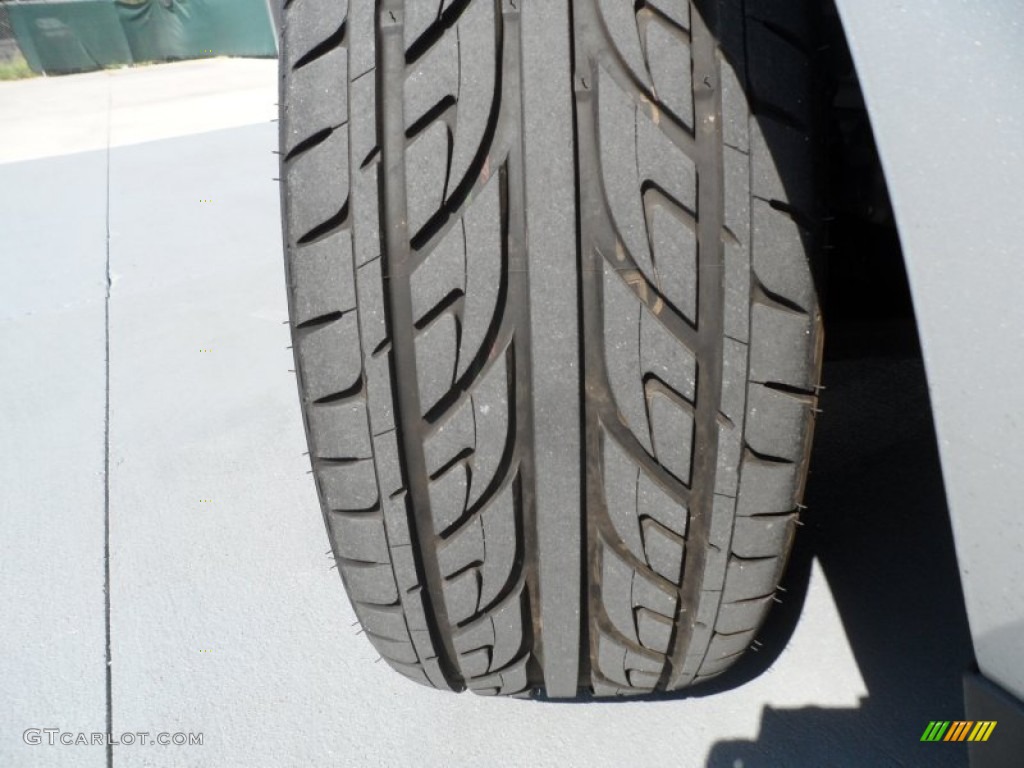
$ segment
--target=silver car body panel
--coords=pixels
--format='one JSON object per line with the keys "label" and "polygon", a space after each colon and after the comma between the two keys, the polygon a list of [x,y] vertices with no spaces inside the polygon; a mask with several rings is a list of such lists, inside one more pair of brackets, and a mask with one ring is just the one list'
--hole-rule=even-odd
{"label": "silver car body panel", "polygon": [[947,495],[972,636],[979,667],[986,676],[1024,701],[1024,308],[1024,0],[836,0],[861,83],[896,216],[923,349]]}

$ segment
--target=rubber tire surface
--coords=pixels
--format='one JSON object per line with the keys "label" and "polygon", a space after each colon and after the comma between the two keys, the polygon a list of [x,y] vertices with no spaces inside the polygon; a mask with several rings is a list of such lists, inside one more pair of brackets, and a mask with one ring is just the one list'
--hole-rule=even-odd
{"label": "rubber tire surface", "polygon": [[722,673],[752,642],[776,590],[793,537],[807,466],[821,355],[822,325],[810,266],[818,231],[811,2],[759,0],[572,0],[289,0],[284,11],[281,64],[281,159],[287,282],[296,367],[313,471],[339,572],[367,637],[393,669],[436,688],[518,696],[622,695],[678,689]]}

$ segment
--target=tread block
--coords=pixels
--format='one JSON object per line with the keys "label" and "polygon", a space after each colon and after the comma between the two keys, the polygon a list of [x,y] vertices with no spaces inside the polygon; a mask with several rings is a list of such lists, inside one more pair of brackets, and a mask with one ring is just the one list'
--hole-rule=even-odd
{"label": "tread block", "polygon": [[725,602],[720,607],[716,623],[716,627],[721,633],[728,634],[739,632],[757,627],[767,610],[772,599],[772,594],[762,597],[752,598],[734,602]]}
{"label": "tread block", "polygon": [[649,417],[653,433],[654,453],[660,464],[685,484],[689,485],[691,477],[692,450],[694,424],[692,415],[661,393],[656,393],[648,399],[649,409]]}
{"label": "tread block", "polygon": [[479,610],[480,584],[480,577],[477,568],[471,568],[451,579],[446,580],[444,584],[444,600],[447,611],[449,623],[453,625],[460,623],[474,616]]}
{"label": "tread block", "polygon": [[283,148],[286,155],[316,131],[323,128],[343,125],[348,119],[348,96],[347,81],[348,75],[347,52],[344,47],[338,47],[298,70],[286,73],[284,81],[285,97],[289,110]]}
{"label": "tread block", "polygon": [[322,496],[329,509],[360,511],[372,509],[378,502],[378,491],[373,461],[369,459],[361,459],[339,464],[321,465],[317,471],[317,477],[322,489]]}
{"label": "tread block", "polygon": [[705,660],[699,667],[701,674],[695,678],[695,681],[712,678],[729,667],[736,662],[743,652],[743,650],[731,656],[727,656],[714,660]]}
{"label": "tread block", "polygon": [[713,500],[711,520],[708,533],[708,549],[705,553],[705,563],[702,585],[706,591],[720,591],[724,583],[728,563],[733,526],[735,504],[735,500],[728,496],[716,495]]}
{"label": "tread block", "polygon": [[685,36],[681,35],[670,25],[656,19],[648,23],[646,42],[648,65],[653,78],[654,90],[660,102],[672,112],[686,126],[692,130],[694,121],[691,62],[691,51]]}
{"label": "tread block", "polygon": [[690,5],[689,0],[645,0],[645,4],[655,9],[666,16],[670,20],[684,29],[690,29]]}
{"label": "tread block", "polygon": [[680,536],[685,536],[687,531],[688,513],[686,507],[675,501],[651,479],[644,473],[640,473],[637,494],[637,509],[640,519],[651,518],[669,530]]}
{"label": "tread block", "polygon": [[460,653],[468,653],[476,649],[493,646],[496,640],[494,626],[490,616],[483,616],[469,623],[453,632],[453,643],[456,650]]}
{"label": "tread block", "polygon": [[[407,546],[411,544],[407,502],[405,494],[401,493],[397,496],[385,497],[383,504],[383,513],[390,546],[395,547],[403,545]],[[412,585],[402,583],[403,587]]]}
{"label": "tread block", "polygon": [[[404,87],[404,113],[407,131],[445,99],[454,100],[459,91],[458,74],[460,65],[459,56],[459,42],[453,30],[444,35],[420,58],[410,67]],[[407,17],[411,11],[407,10]]]}
{"label": "tread block", "polygon": [[[695,212],[697,208],[697,173],[694,161],[678,146],[673,142],[661,127],[660,123],[648,118],[644,110],[636,110],[636,161],[641,181],[652,181],[672,199],[689,211]],[[661,120],[669,119],[663,116]]]}
{"label": "tread block", "polygon": [[485,551],[483,531],[480,519],[476,517],[458,529],[450,538],[441,543],[438,549],[438,559],[442,575],[447,579],[457,572],[475,563],[483,564],[485,557]]}
{"label": "tread block", "polygon": [[339,567],[350,595],[355,602],[388,605],[394,604],[398,599],[398,593],[390,564],[360,564],[342,562]]}
{"label": "tread block", "polygon": [[471,402],[467,399],[452,416],[440,425],[434,433],[428,436],[424,443],[424,449],[428,475],[433,476],[437,475],[448,465],[459,456],[467,455],[473,450],[477,431]]}
{"label": "tread block", "polygon": [[650,89],[650,77],[642,51],[636,15],[632,3],[621,2],[621,0],[596,0],[606,28],[611,36],[610,43],[612,48],[622,56],[632,73]]}
{"label": "tread block", "polygon": [[491,667],[490,656],[490,651],[484,647],[465,654],[460,654],[458,658],[459,667],[463,675],[468,678],[478,677],[487,674]]}
{"label": "tread block", "polygon": [[350,311],[356,307],[356,297],[351,240],[347,232],[342,231],[316,243],[311,244],[294,253],[290,266],[293,286],[292,321],[296,326],[336,311]]}
{"label": "tread block", "polygon": [[752,630],[729,634],[716,633],[712,639],[704,662],[713,661],[740,653],[748,647],[754,639],[756,631]]}
{"label": "tread block", "polygon": [[467,265],[467,257],[464,231],[461,226],[455,226],[450,229],[413,273],[411,280],[412,304],[414,321],[419,325],[451,295],[461,291],[464,296]]}
{"label": "tread block", "polygon": [[[622,91],[603,68],[598,77],[599,134],[600,168],[606,202],[614,228],[625,249],[648,280],[655,281],[641,194],[642,179],[637,162],[637,110],[629,96]],[[605,254],[606,258],[611,258],[613,254]]]}
{"label": "tread block", "polygon": [[321,144],[289,161],[286,166],[287,182],[291,199],[287,211],[289,233],[297,244],[312,236],[318,229],[333,221],[347,203],[349,194],[348,167],[348,131],[334,130]]}
{"label": "tread block", "polygon": [[693,353],[675,339],[662,322],[645,312],[641,316],[640,349],[641,367],[644,372],[656,377],[687,401],[693,403],[696,395],[696,363]]}
{"label": "tread block", "polygon": [[510,391],[512,386],[504,357],[496,360],[477,385],[468,405],[475,431],[475,448],[473,458],[473,474],[468,503],[472,506],[480,501],[493,483],[500,481],[511,471],[506,454],[513,446],[515,425],[510,425],[510,404],[514,394]]}
{"label": "tread block", "polygon": [[741,485],[737,503],[737,515],[772,514],[792,511],[797,504],[798,475],[798,467],[792,463],[765,461],[748,452],[743,456]]}
{"label": "tread block", "polygon": [[468,472],[465,463],[458,463],[445,473],[429,484],[429,494],[435,533],[440,534],[451,526],[462,517],[467,507],[467,494],[469,482]]}
{"label": "tread block", "polygon": [[462,334],[462,344],[457,374],[461,378],[480,352],[495,317],[503,313],[504,307],[500,302],[503,282],[507,280],[504,271],[501,223],[500,176],[495,170],[487,179],[463,217],[467,258],[466,287]]}
{"label": "tread block", "polygon": [[416,340],[416,358],[421,406],[425,414],[444,397],[454,385],[459,343],[459,330],[456,318],[449,314],[443,314],[423,331]]}
{"label": "tread block", "polygon": [[637,514],[637,484],[641,471],[611,437],[606,436],[603,440],[603,461],[604,495],[607,506],[606,513],[621,541],[632,554],[640,560],[644,559],[642,539]]}
{"label": "tread block", "polygon": [[814,282],[810,274],[809,267],[802,253],[802,245],[806,242],[813,246],[812,234],[798,225],[792,217],[761,200],[754,200],[752,204],[752,217],[753,235],[758,246],[753,253],[753,270],[761,284],[772,293],[781,296],[809,313],[817,306],[817,298]]}
{"label": "tread block", "polygon": [[[695,324],[697,307],[697,239],[694,230],[666,205],[652,203],[646,210],[649,229],[650,245],[654,255],[654,271],[658,289],[679,313],[683,315],[691,324]],[[663,327],[660,322],[654,322]]]}
{"label": "tread block", "polygon": [[749,152],[749,109],[741,78],[732,64],[724,60],[721,72],[722,106],[723,112],[723,141],[725,146],[734,148],[745,154]]}
{"label": "tread block", "polygon": [[366,631],[380,637],[398,641],[411,642],[404,615],[399,606],[379,606],[361,603],[357,603],[353,607],[361,625]]}
{"label": "tread block", "polygon": [[630,672],[635,671],[658,675],[664,667],[664,660],[659,654],[651,654],[644,652],[639,652],[632,648],[627,648],[625,660],[625,664],[626,670]]}
{"label": "tread block", "polygon": [[597,656],[598,672],[610,681],[624,687],[629,687],[630,683],[626,671],[626,661],[627,647],[603,633],[599,633],[597,639]]}
{"label": "tread block", "polygon": [[662,653],[668,652],[673,624],[664,618],[646,609],[641,608],[636,610],[636,618],[639,642],[652,650]]}
{"label": "tread block", "polygon": [[746,441],[750,448],[758,454],[777,457],[796,463],[802,460],[810,426],[810,411],[814,400],[809,396],[796,395],[751,382],[748,389],[749,404],[751,415],[747,422]]}
{"label": "tread block", "polygon": [[353,222],[355,259],[358,267],[381,257],[381,246],[379,213],[376,209],[376,199],[378,183],[378,164],[374,162],[366,168],[354,173],[352,177],[351,198],[351,213]]}
{"label": "tread block", "polygon": [[302,0],[303,10],[301,14],[288,14],[288,23],[283,26],[282,31],[289,54],[291,61],[299,61],[308,56],[311,50],[333,36],[346,21],[348,6],[348,0]]}
{"label": "tread block", "polygon": [[491,666],[491,671],[500,669],[511,663],[513,659],[524,650],[523,599],[523,589],[521,585],[491,614],[495,637],[492,653]]}
{"label": "tread block", "polygon": [[653,691],[660,678],[660,673],[643,671],[632,669],[627,669],[627,676],[631,687],[640,690],[637,692]]}
{"label": "tread block", "polygon": [[451,171],[451,189],[466,181],[473,161],[482,149],[489,120],[494,118],[492,111],[497,78],[496,69],[497,59],[495,25],[495,2],[473,2],[465,9],[458,23],[459,78],[458,89],[460,107],[457,117]]}
{"label": "tread block", "polygon": [[394,430],[373,436],[374,452],[376,462],[378,483],[381,493],[389,497],[404,490],[400,464],[398,443],[396,434]]}
{"label": "tread block", "polygon": [[415,237],[432,217],[439,212],[444,198],[446,181],[450,158],[449,151],[450,138],[447,127],[441,122],[433,122],[411,141],[406,151],[406,174],[408,193],[408,224],[410,236]]}
{"label": "tread block", "polygon": [[660,526],[648,520],[649,524],[644,526],[644,536],[647,559],[654,571],[675,584],[680,584],[684,552],[682,543],[674,537],[669,535]]}
{"label": "tread block", "polygon": [[740,342],[749,341],[751,274],[751,260],[749,168],[749,156],[727,146],[723,151],[725,208],[724,213],[724,271],[725,325],[724,330],[727,337]]}
{"label": "tread block", "polygon": [[[416,561],[410,544],[400,545],[392,544],[391,548],[393,569],[396,581],[403,589],[403,603],[406,607],[409,620],[410,629],[416,629],[425,628],[425,621],[418,616],[414,618],[415,613],[422,615],[422,588],[419,583],[419,576],[416,569]],[[413,594],[418,594],[417,599],[409,596]],[[409,606],[416,606],[418,602],[419,608],[412,608]]]}
{"label": "tread block", "polygon": [[391,377],[389,360],[387,354],[367,358],[365,362],[365,371],[366,387],[371,427],[374,434],[381,434],[395,429],[394,407],[391,396]]}
{"label": "tread block", "polygon": [[634,618],[633,597],[633,588],[634,570],[621,559],[608,546],[601,546],[601,578],[600,587],[603,608],[613,627],[626,638],[633,642],[638,642],[637,629]]}
{"label": "tread block", "polygon": [[653,452],[647,421],[647,413],[637,341],[639,334],[641,304],[623,281],[632,279],[624,274],[623,278],[606,264],[604,270],[605,311],[604,316],[604,344],[606,369],[612,395],[625,422],[648,453]]}
{"label": "tread block", "polygon": [[365,401],[358,399],[346,402],[320,405],[309,410],[310,431],[313,435],[316,455],[322,457],[335,457],[350,456],[358,458],[371,458],[372,452]]}
{"label": "tread block", "polygon": [[486,552],[486,557],[480,570],[481,582],[481,604],[491,604],[498,596],[510,580],[516,567],[518,548],[517,542],[521,539],[521,532],[517,530],[515,503],[513,496],[513,484],[509,483],[480,513]]}
{"label": "tread block", "polygon": [[722,598],[725,603],[763,595],[773,590],[777,582],[777,578],[781,565],[781,558],[777,557],[760,558],[749,560],[734,557],[730,559]]}
{"label": "tread block", "polygon": [[317,327],[299,336],[297,342],[301,379],[307,400],[312,401],[349,390],[360,378],[362,365],[356,313],[349,313],[326,325]]}
{"label": "tread block", "polygon": [[390,563],[390,555],[386,538],[383,520],[378,514],[368,513],[353,514],[331,513],[331,520],[333,537],[337,553],[342,557],[353,560],[381,563]]}
{"label": "tread block", "polygon": [[[817,349],[810,344],[814,328],[811,318],[805,314],[771,307],[756,301],[752,307],[752,335],[750,347],[750,378],[754,381],[780,383],[810,392],[816,383],[817,367],[814,357]],[[793,350],[801,350],[802,354],[793,355]]]}
{"label": "tread block", "polygon": [[633,581],[632,596],[633,606],[639,608],[645,608],[668,619],[673,619],[678,602],[676,594],[667,592],[643,575],[636,572]]}
{"label": "tread block", "polygon": [[440,15],[441,5],[437,0],[408,0],[404,5],[403,28],[405,48],[409,49],[420,37],[425,35],[433,27],[440,26],[438,19]]}
{"label": "tread block", "polygon": [[365,351],[371,353],[381,350],[387,338],[387,325],[382,284],[383,280],[381,260],[377,259],[358,267],[357,282],[359,301],[359,313],[362,342]]}
{"label": "tread block", "polygon": [[419,661],[415,648],[410,641],[399,641],[383,637],[376,636],[367,632],[373,645],[388,662],[394,661],[407,664],[413,664]]}
{"label": "tread block", "polygon": [[733,553],[745,558],[755,558],[772,556],[787,551],[794,532],[796,513],[791,514],[749,517],[740,517],[736,518],[732,546]]}

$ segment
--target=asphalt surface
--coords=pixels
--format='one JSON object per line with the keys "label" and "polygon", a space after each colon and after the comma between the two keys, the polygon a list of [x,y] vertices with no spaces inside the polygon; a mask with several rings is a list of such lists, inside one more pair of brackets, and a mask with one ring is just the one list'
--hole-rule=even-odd
{"label": "asphalt surface", "polygon": [[[876,352],[869,344],[829,358],[805,518],[782,597],[760,637],[761,647],[712,688],[661,701],[557,703],[486,699],[435,693],[389,671],[362,636],[334,570],[310,475],[291,363],[280,243],[272,66],[221,61],[0,85],[0,117],[14,102],[49,104],[43,115],[0,123],[0,361],[0,638],[0,766],[106,766],[109,751],[103,746],[25,744],[25,729],[57,728],[64,732],[202,732],[202,746],[115,745],[112,765],[277,768],[320,766],[811,766],[964,765],[963,745],[919,743],[928,720],[963,717],[960,677],[972,658],[921,365],[912,355]],[[176,117],[145,95],[158,92],[186,113]],[[197,103],[235,105],[198,117],[188,107]]]}

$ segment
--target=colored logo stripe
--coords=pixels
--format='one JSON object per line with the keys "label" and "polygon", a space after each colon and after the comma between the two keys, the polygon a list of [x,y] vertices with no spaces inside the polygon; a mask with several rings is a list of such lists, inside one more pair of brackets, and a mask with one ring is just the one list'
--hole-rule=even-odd
{"label": "colored logo stripe", "polygon": [[968,739],[970,741],[987,741],[994,729],[998,721],[979,721],[970,735]]}
{"label": "colored logo stripe", "polygon": [[998,721],[930,721],[921,737],[920,741],[948,741],[952,742],[973,741],[980,742],[987,741]]}
{"label": "colored logo stripe", "polygon": [[940,741],[950,725],[950,721],[930,721],[920,741]]}
{"label": "colored logo stripe", "polygon": [[967,735],[969,727],[974,724],[969,721],[954,721],[945,738],[944,741],[961,741]]}

